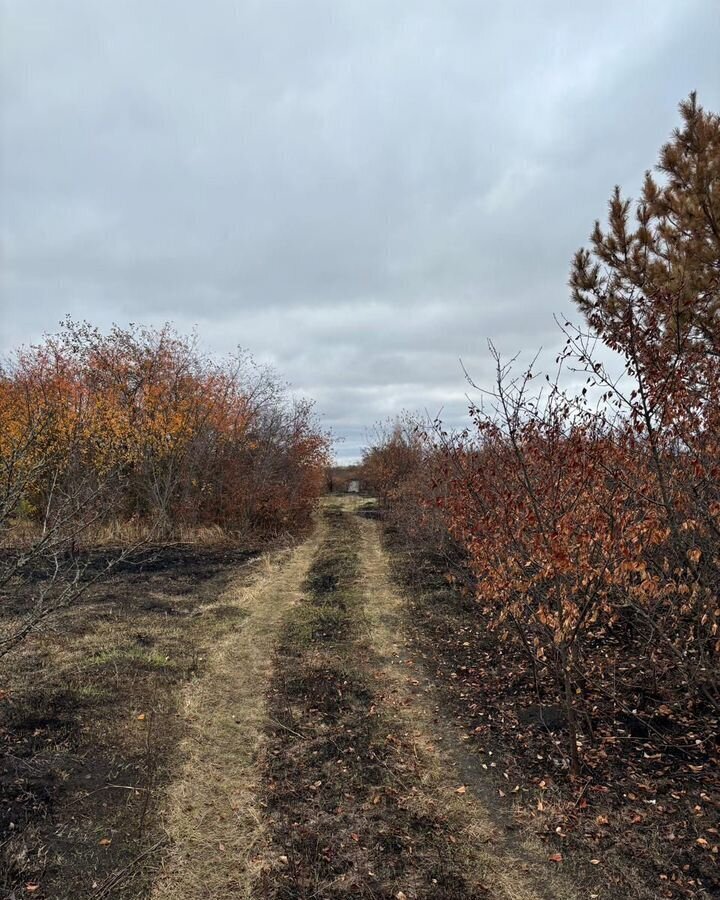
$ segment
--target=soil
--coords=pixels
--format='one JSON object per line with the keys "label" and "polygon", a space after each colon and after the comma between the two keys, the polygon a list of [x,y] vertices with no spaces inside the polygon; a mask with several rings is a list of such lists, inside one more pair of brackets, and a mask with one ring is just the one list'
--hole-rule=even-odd
{"label": "soil", "polygon": [[472,880],[457,858],[449,819],[436,811],[418,809],[409,799],[421,786],[421,767],[383,710],[376,683],[372,677],[372,648],[365,643],[360,630],[364,595],[357,589],[357,525],[342,510],[330,508],[323,515],[333,523],[306,580],[306,596],[287,622],[279,643],[277,673],[271,688],[269,739],[265,765],[266,788],[265,803],[270,819],[271,861],[262,878],[263,896],[270,898],[410,897],[467,900],[488,895],[484,886]]}
{"label": "soil", "polygon": [[521,649],[485,629],[478,605],[445,580],[442,568],[428,556],[403,548],[389,530],[384,541],[392,556],[395,577],[408,598],[404,623],[413,654],[419,659],[439,699],[440,716],[463,743],[466,752],[460,758],[468,781],[492,785],[498,794],[497,805],[513,815],[517,828],[535,832],[547,842],[550,854],[555,853],[595,895],[603,897],[660,898],[720,896],[719,856],[713,849],[720,843],[720,784],[717,748],[693,740],[692,725],[687,730],[657,716],[647,717],[605,710],[598,697],[594,736],[597,747],[586,754],[591,763],[575,783],[567,773],[567,738],[562,711],[549,690],[541,705]]}
{"label": "soil", "polygon": [[[221,606],[212,606],[231,579],[257,556],[257,551],[179,546],[144,548],[142,555],[122,564],[108,581],[93,587],[74,608],[62,612],[44,633],[31,636],[3,662],[0,713],[0,896],[54,898],[147,896],[164,838],[157,821],[158,801],[177,764],[176,750],[183,726],[178,717],[179,687],[201,674],[210,639],[220,632],[238,627],[237,615],[226,620]],[[17,591],[0,604],[3,616],[17,615],[28,598]],[[93,551],[88,571],[106,565],[114,551]]]}
{"label": "soil", "polygon": [[[387,540],[373,504],[359,498],[329,498],[321,507],[314,532],[293,548],[268,551],[184,546],[150,548],[53,621],[52,629],[29,637],[3,666],[0,700],[0,897],[184,900],[228,896],[257,900],[336,900],[347,897],[381,900],[554,900],[712,896],[718,892],[712,849],[718,813],[712,765],[676,756],[672,773],[652,758],[643,719],[623,721],[635,762],[625,775],[605,759],[602,773],[573,784],[565,769],[563,718],[552,702],[538,703],[512,647],[499,647],[470,602],[449,586],[435,566]],[[16,594],[0,607],[3,616],[14,616],[28,599]],[[103,566],[103,551],[92,552],[92,566]],[[709,850],[696,841],[706,834]]]}

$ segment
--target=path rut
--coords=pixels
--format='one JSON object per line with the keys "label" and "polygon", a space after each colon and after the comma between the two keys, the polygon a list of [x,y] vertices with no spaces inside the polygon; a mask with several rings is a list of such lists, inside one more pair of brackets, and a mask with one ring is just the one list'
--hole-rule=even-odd
{"label": "path rut", "polygon": [[218,603],[237,607],[247,614],[238,630],[208,652],[206,674],[186,688],[182,711],[188,732],[181,745],[182,773],[169,790],[164,817],[170,848],[152,894],[153,900],[196,900],[226,896],[254,898],[256,875],[263,858],[264,827],[262,811],[259,807],[258,761],[263,748],[266,722],[266,689],[273,672],[273,652],[277,634],[286,614],[301,595],[301,586],[324,530],[321,522],[307,541],[294,550],[274,553],[260,563],[261,568],[249,584],[233,584]]}

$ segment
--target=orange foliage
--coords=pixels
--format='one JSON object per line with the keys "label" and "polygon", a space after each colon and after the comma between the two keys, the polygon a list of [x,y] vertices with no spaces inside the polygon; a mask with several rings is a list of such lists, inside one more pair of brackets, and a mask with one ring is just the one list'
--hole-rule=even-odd
{"label": "orange foliage", "polygon": [[[579,391],[568,392],[544,379],[542,390],[533,391],[538,377],[529,371],[518,378],[497,359],[497,380],[489,402],[471,410],[472,427],[455,437],[437,429],[428,436],[410,471],[382,491],[395,512],[409,502],[405,528],[418,532],[418,519],[437,524],[438,510],[449,533],[460,548],[461,561],[488,626],[506,639],[514,635],[525,649],[531,671],[551,673],[566,711],[572,771],[579,772],[578,730],[586,719],[585,696],[602,680],[619,646],[640,640],[657,680],[680,682],[690,704],[720,709],[720,356],[715,345],[695,340],[691,323],[683,323],[673,297],[636,298],[603,337],[625,362],[620,378],[612,376],[593,354],[595,338],[565,324],[567,343],[561,359],[573,372],[584,371],[587,381]],[[367,455],[375,472],[399,473],[408,451],[395,434]],[[431,487],[423,478],[423,471],[434,473]]]}
{"label": "orange foliage", "polygon": [[[720,617],[718,555],[720,548],[720,356],[692,339],[689,328],[669,332],[664,324],[673,317],[673,299],[657,297],[630,305],[608,341],[625,358],[625,375],[618,382],[591,356],[591,338],[566,326],[568,341],[564,357],[587,371],[587,385],[574,397],[552,387],[547,397],[528,397],[532,374],[513,382],[499,363],[494,416],[474,409],[475,441],[447,449],[451,488],[443,505],[449,529],[466,548],[479,599],[493,622],[512,622],[535,662],[546,661],[554,668],[566,699],[574,769],[578,764],[574,730],[576,707],[582,703],[578,675],[587,678],[603,658],[588,659],[583,646],[627,627],[629,616],[643,621],[654,639],[649,653],[672,658],[693,695],[719,708]],[[587,397],[601,390],[599,404],[591,408]]]}
{"label": "orange foliage", "polygon": [[115,327],[106,335],[87,325],[67,322],[60,334],[47,338],[41,345],[19,352],[0,380],[0,454],[3,464],[8,509],[21,503],[38,518],[45,516],[53,498],[72,491],[82,479],[84,501],[99,497],[98,486],[112,483],[112,504],[105,490],[100,518],[133,518],[157,524],[167,532],[179,525],[218,525],[277,533],[303,525],[319,494],[329,449],[328,438],[316,428],[308,402],[289,402],[271,372],[257,368],[241,355],[219,363],[201,354],[194,339],[183,338],[167,326],[157,329]]}

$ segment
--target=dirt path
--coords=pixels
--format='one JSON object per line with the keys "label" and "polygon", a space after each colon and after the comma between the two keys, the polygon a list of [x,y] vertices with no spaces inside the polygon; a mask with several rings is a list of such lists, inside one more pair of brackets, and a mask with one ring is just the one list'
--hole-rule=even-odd
{"label": "dirt path", "polygon": [[438,712],[436,695],[409,652],[403,634],[402,597],[393,589],[377,523],[355,515],[355,501],[326,502],[312,537],[298,549],[272,559],[251,586],[228,592],[221,602],[236,604],[248,613],[242,629],[215,648],[204,677],[187,688],[184,709],[189,731],[184,743],[185,768],[170,792],[165,822],[172,846],[152,896],[157,900],[189,900],[222,896],[318,900],[348,897],[406,900],[468,900],[485,897],[500,900],[568,900],[581,896],[559,878],[543,849],[507,837],[501,822],[489,810],[480,779],[468,779],[469,764],[459,738]]}
{"label": "dirt path", "polygon": [[300,595],[300,589],[324,529],[321,522],[312,537],[296,550],[271,555],[251,583],[232,585],[218,603],[236,607],[246,615],[242,629],[225,638],[211,653],[204,676],[187,687],[182,708],[188,731],[180,749],[185,759],[182,774],[170,789],[164,820],[171,848],[151,896],[157,900],[190,900],[228,896],[253,898],[253,883],[263,852],[264,825],[258,802],[258,761],[266,725],[266,692],[273,666],[273,649],[281,622]]}

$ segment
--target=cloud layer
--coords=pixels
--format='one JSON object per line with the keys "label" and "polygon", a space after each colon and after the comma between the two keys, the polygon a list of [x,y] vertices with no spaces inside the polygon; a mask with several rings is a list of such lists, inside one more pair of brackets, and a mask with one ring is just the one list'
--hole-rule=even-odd
{"label": "cloud layer", "polygon": [[52,328],[67,313],[99,323],[172,320],[183,330],[197,324],[203,343],[220,352],[241,345],[282,371],[298,391],[315,397],[324,421],[345,438],[338,455],[357,455],[366,426],[405,407],[461,417],[466,401],[460,356],[479,381],[488,377],[487,336],[507,353],[557,344],[552,313],[568,311],[566,280],[570,254],[584,241],[616,182],[633,192],[677,120],[676,104],[694,88],[705,106],[720,110],[720,16],[715,0],[662,0],[594,6],[563,1],[489,4],[459,0],[389,3],[384,0],[287,0],[121,3],[0,0],[2,114],[0,186],[2,341],[5,351]]}

